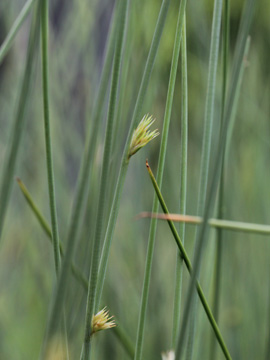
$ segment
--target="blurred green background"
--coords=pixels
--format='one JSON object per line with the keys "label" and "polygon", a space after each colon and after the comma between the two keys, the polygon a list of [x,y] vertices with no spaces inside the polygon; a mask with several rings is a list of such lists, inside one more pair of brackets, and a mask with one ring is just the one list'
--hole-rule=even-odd
{"label": "blurred green background", "polygon": [[[114,6],[114,1],[59,0],[50,3],[50,90],[53,152],[60,237],[65,240],[78,173],[87,131],[91,130],[91,113],[97,92],[104,56],[105,45]],[[0,359],[34,359],[38,357],[44,333],[50,300],[55,279],[52,247],[33,215],[14,180],[13,189],[4,226],[0,248]],[[260,1],[257,5],[251,32],[251,45],[240,96],[235,125],[227,154],[224,209],[227,219],[266,224],[270,224],[270,169],[269,165],[270,143],[270,81],[269,65],[270,33],[270,2]],[[269,336],[270,302],[269,292],[270,238],[225,231],[222,269],[220,327],[234,359],[266,359],[266,349]],[[115,315],[135,343],[150,220],[134,220],[135,215],[143,211],[150,211],[154,192],[145,167],[147,157],[155,174],[160,142],[160,136],[132,158],[127,175],[109,261],[102,303]],[[201,149],[213,2],[189,0],[187,7],[187,31],[189,112],[188,184],[187,213],[196,215]],[[112,156],[111,186],[107,212],[108,217],[116,177],[127,132],[161,3],[156,0],[138,1],[131,1],[129,19],[129,31],[123,57],[120,95],[119,126],[116,134]],[[166,223],[158,224],[144,345],[143,359],[161,359],[160,353],[169,349],[171,344],[176,246]],[[27,121],[15,174],[25,183],[43,214],[50,220],[44,141],[40,54],[35,64],[33,85],[27,112]],[[13,47],[0,67],[0,164],[4,161],[24,67],[30,21],[29,17],[18,34]],[[151,113],[156,119],[156,126],[161,132],[179,2],[172,0],[160,46],[143,107],[143,113]],[[176,86],[162,191],[171,212],[177,212],[179,200],[180,164],[180,148],[181,80],[179,71]],[[107,99],[98,133],[87,209],[80,233],[80,240],[76,253],[76,262],[88,275],[91,244],[98,198],[99,180],[105,131]],[[66,304],[71,359],[78,358],[83,338],[86,294],[73,278],[70,283]],[[95,340],[93,359],[127,359],[127,355],[111,331],[99,333]],[[203,311],[199,304],[199,319],[196,332],[196,349],[193,359],[208,359],[212,331]],[[0,38],[1,44],[25,2],[20,0],[2,0],[0,4]],[[207,255],[203,262],[201,282],[211,304],[215,233],[212,229],[207,245]],[[238,0],[231,3],[230,63],[234,52],[243,1]],[[215,107],[216,114],[213,131],[213,161],[219,134],[222,68],[220,56]],[[194,227],[187,226],[186,247],[191,257],[193,249]],[[184,295],[190,276],[184,272]],[[218,347],[217,359],[223,358]]]}

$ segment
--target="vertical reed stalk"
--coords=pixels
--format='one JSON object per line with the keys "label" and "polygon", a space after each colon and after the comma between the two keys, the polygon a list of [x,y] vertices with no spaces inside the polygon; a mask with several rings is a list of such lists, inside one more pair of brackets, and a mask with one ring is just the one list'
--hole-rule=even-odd
{"label": "vertical reed stalk", "polygon": [[[229,37],[230,29],[229,31],[230,19],[230,0],[225,0],[224,3],[223,26],[223,67],[222,90],[221,119],[220,130],[220,137],[221,133],[223,119],[225,110],[225,105],[227,86],[228,73],[229,59]],[[221,280],[222,258],[223,233],[222,229],[217,229],[216,235],[217,239],[215,260],[214,283],[214,290],[213,313],[216,320],[218,322],[219,314],[219,307],[221,288]],[[223,156],[221,168],[221,173],[218,197],[218,218],[223,220],[224,216],[224,209],[225,205],[224,200],[224,193],[225,189],[224,187],[225,179],[224,156]],[[210,350],[210,358],[214,360],[216,355],[216,342],[214,337],[212,335],[211,339]]]}
{"label": "vertical reed stalk", "polygon": [[32,18],[26,61],[18,102],[12,126],[9,144],[2,172],[3,174],[1,182],[0,193],[0,240],[3,228],[5,216],[10,195],[12,189],[14,172],[15,168],[24,127],[26,116],[25,116],[28,104],[29,94],[31,88],[34,66],[34,60],[36,47],[38,42],[40,25],[40,8],[39,3],[35,8]]}
{"label": "vertical reed stalk", "polygon": [[[167,97],[165,110],[164,121],[158,165],[157,183],[161,188],[163,175],[167,145],[169,128],[170,123],[173,99],[178,62],[181,42],[182,32],[184,22],[186,1],[180,1],[178,19],[175,37],[170,74]],[[135,352],[135,360],[140,360],[142,357],[142,353],[145,323],[150,281],[152,264],[154,249],[156,231],[157,221],[156,219],[151,219],[148,244],[146,263],[142,294],[138,328]],[[155,195],[152,210],[152,212],[157,212],[159,205],[158,199]]]}
{"label": "vertical reed stalk", "polygon": [[[181,168],[180,191],[180,199],[179,214],[186,214],[186,205],[187,183],[187,167],[188,133],[188,93],[187,70],[187,60],[186,37],[186,22],[184,16],[184,20],[182,32],[181,59],[181,74],[182,78],[181,87],[181,92],[182,98],[181,103],[182,107],[181,122]],[[175,290],[173,321],[172,348],[175,349],[180,325],[181,295],[182,289],[182,275],[183,261],[177,253],[176,260],[176,267]],[[185,222],[179,225],[179,233],[184,246],[185,234]]]}
{"label": "vertical reed stalk", "polygon": [[[225,177],[224,170],[227,162],[226,160],[229,150],[230,140],[231,134],[233,130],[237,108],[244,72],[247,66],[247,60],[249,51],[250,43],[250,39],[248,36],[246,43],[243,60],[241,66],[238,80],[235,86],[236,88],[234,101],[232,105],[232,110],[231,117],[229,125],[227,138],[225,152],[222,160],[221,175],[221,179],[219,189],[219,202],[218,204],[219,208],[219,212],[218,216],[221,221],[224,217],[224,185]],[[226,227],[218,227],[217,230],[217,243],[216,256],[214,276],[214,295],[213,312],[216,319],[218,322],[220,297],[222,257],[222,249],[224,242],[223,236],[223,232]],[[257,226],[254,224],[241,224],[235,223],[235,229],[238,225],[239,230],[241,226],[241,231],[256,231]],[[212,360],[216,359],[215,358],[216,341],[212,336],[210,347],[210,355]],[[226,12],[230,10],[226,8]],[[225,226],[226,221],[224,221]],[[259,232],[262,234],[264,232]],[[220,192],[223,190],[223,193]]]}
{"label": "vertical reed stalk", "polygon": [[149,82],[150,77],[154,63],[164,26],[170,1],[171,0],[163,0],[160,11],[154,34],[148,56],[137,99],[130,126],[122,158],[120,170],[118,177],[109,219],[102,251],[99,269],[99,273],[97,286],[96,305],[96,310],[98,310],[101,297],[105,277],[109,254],[112,239],[118,214],[121,196],[122,191],[128,167],[129,163],[129,156],[128,156],[131,138],[134,130],[138,123],[143,102]]}
{"label": "vertical reed stalk", "polygon": [[80,168],[79,178],[73,205],[72,208],[72,212],[68,230],[66,250],[62,265],[53,300],[52,307],[48,320],[47,329],[48,336],[51,337],[56,332],[58,323],[60,322],[61,313],[63,306],[66,291],[68,283],[72,259],[78,234],[78,228],[80,219],[84,210],[85,198],[86,200],[88,194],[90,174],[93,160],[93,156],[96,144],[98,127],[100,123],[100,116],[104,102],[109,78],[115,43],[116,31],[116,19],[114,19],[107,46],[106,54],[103,68],[97,97],[91,118],[93,122],[93,128],[91,132],[89,132],[87,137],[83,159]]}
{"label": "vertical reed stalk", "polygon": [[59,241],[58,228],[56,208],[55,191],[54,178],[53,167],[52,148],[51,144],[50,121],[49,96],[49,85],[48,62],[48,0],[41,0],[41,37],[42,59],[42,73],[43,95],[44,126],[45,134],[46,155],[48,183],[49,195],[50,209],[52,229],[52,238],[54,253],[54,257],[56,273],[59,274],[60,266],[60,256]]}
{"label": "vertical reed stalk", "polygon": [[108,183],[109,181],[109,162],[111,157],[112,139],[113,128],[115,116],[116,102],[120,77],[120,69],[122,54],[127,14],[128,0],[121,0],[119,7],[118,20],[118,27],[116,39],[111,88],[107,124],[101,176],[101,182],[97,214],[95,234],[92,252],[91,268],[90,272],[87,299],[87,304],[85,322],[85,331],[83,349],[83,354],[82,358],[87,360],[90,359],[91,342],[90,340],[92,329],[92,318],[94,314],[96,289],[97,283],[99,259],[101,236],[104,219],[105,201]]}
{"label": "vertical reed stalk", "polygon": [[[199,195],[197,209],[197,215],[202,215],[205,204],[207,190],[209,167],[210,162],[212,129],[214,116],[215,87],[216,83],[216,78],[218,59],[220,36],[220,31],[222,8],[222,0],[215,0],[214,5],[211,39],[209,63],[207,89],[204,119],[204,128],[202,150],[200,173]],[[191,360],[193,355],[195,330],[197,311],[197,297],[192,305],[191,303],[191,309],[190,327],[187,348],[186,360]],[[196,250],[198,239],[197,233],[196,231],[195,240],[195,248]],[[200,272],[200,264],[197,265]]]}
{"label": "vertical reed stalk", "polygon": [[207,222],[210,216],[214,203],[220,175],[221,166],[226,140],[226,136],[234,105],[239,77],[241,73],[241,69],[244,58],[248,35],[254,11],[255,1],[253,0],[247,0],[246,5],[244,10],[240,27],[240,31],[232,74],[231,78],[231,82],[226,103],[226,109],[222,126],[222,132],[221,141],[219,142],[215,160],[212,178],[210,184],[210,190],[206,202],[202,226],[200,227],[198,237],[197,247],[195,252],[193,269],[194,269],[189,287],[185,306],[183,320],[180,332],[178,344],[176,352],[176,359],[180,358],[182,350],[186,329],[191,304],[192,304],[196,279],[199,272],[202,250],[203,249],[207,233]]}
{"label": "vertical reed stalk", "polygon": [[[52,235],[50,227],[48,223],[40,211],[26,187],[21,180],[17,178],[17,181],[20,188],[25,199],[33,213],[47,237],[52,244]],[[133,359],[134,355],[134,347],[130,339],[117,320],[117,327],[112,329],[116,337],[126,351],[130,358]],[[78,266],[74,263],[71,264],[72,273],[74,277],[81,285],[86,292],[88,291],[88,282],[86,278]],[[62,243],[60,241],[60,253],[63,258],[65,256]]]}
{"label": "vertical reed stalk", "polygon": [[[217,325],[214,318],[201,287],[197,279],[195,281],[196,289],[206,314],[214,332],[224,354],[227,360],[231,360],[231,357]],[[179,250],[185,264],[190,274],[193,276],[194,272],[191,263],[181,240],[174,224],[168,217],[167,221],[171,230]],[[146,165],[150,178],[163,211],[165,214],[169,214],[167,206],[164,200],[157,182],[147,161],[146,160]]]}

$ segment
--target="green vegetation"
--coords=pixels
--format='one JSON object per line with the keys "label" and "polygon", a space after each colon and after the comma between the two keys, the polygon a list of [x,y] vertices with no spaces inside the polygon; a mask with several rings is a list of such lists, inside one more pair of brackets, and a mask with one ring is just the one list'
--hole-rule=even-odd
{"label": "green vegetation", "polygon": [[[138,1],[116,0],[65,2],[44,0],[4,1],[0,5],[0,238],[0,359],[162,359],[173,349],[176,359],[269,359],[270,349],[269,315],[270,311],[270,285],[268,271],[270,258],[269,187],[269,99],[270,93],[268,63],[270,5],[251,0],[194,2],[182,0]],[[185,216],[171,218],[168,212]],[[140,212],[152,219],[143,219]],[[168,220],[168,226],[160,218]]]}

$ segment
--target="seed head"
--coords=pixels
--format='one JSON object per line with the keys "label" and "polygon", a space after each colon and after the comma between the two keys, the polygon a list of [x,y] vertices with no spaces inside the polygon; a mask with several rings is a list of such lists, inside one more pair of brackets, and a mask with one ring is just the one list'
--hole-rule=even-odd
{"label": "seed head", "polygon": [[165,354],[164,352],[161,354],[162,358],[162,360],[175,360],[175,354],[173,350],[169,350],[171,351],[167,351]]}
{"label": "seed head", "polygon": [[133,155],[150,141],[159,135],[159,133],[157,130],[151,131],[148,130],[153,123],[154,123],[155,119],[153,119],[152,114],[150,117],[148,114],[143,117],[138,126],[134,131],[132,137],[129,149],[128,158],[129,158]]}
{"label": "seed head", "polygon": [[113,321],[113,316],[110,317],[109,315],[109,311],[108,311],[105,306],[103,309],[99,311],[96,315],[93,316],[92,321],[92,328],[91,335],[101,330],[104,330],[109,329],[116,326],[114,319]]}

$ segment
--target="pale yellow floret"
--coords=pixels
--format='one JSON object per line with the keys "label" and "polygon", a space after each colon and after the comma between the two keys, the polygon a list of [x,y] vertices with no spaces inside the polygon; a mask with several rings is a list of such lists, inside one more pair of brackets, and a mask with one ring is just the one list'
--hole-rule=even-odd
{"label": "pale yellow floret", "polygon": [[173,350],[169,350],[171,351],[164,352],[161,354],[162,358],[162,360],[175,360],[175,354]]}
{"label": "pale yellow floret", "polygon": [[96,315],[93,316],[92,321],[92,328],[91,335],[99,331],[109,329],[116,326],[114,319],[113,321],[113,316],[109,316],[109,313],[105,306],[103,309],[99,311]]}
{"label": "pale yellow floret", "polygon": [[132,137],[129,149],[128,158],[129,158],[133,155],[150,141],[159,135],[158,131],[157,130],[151,131],[148,130],[153,123],[154,123],[155,119],[153,119],[152,114],[150,117],[147,113],[142,119],[137,127],[134,131]]}

